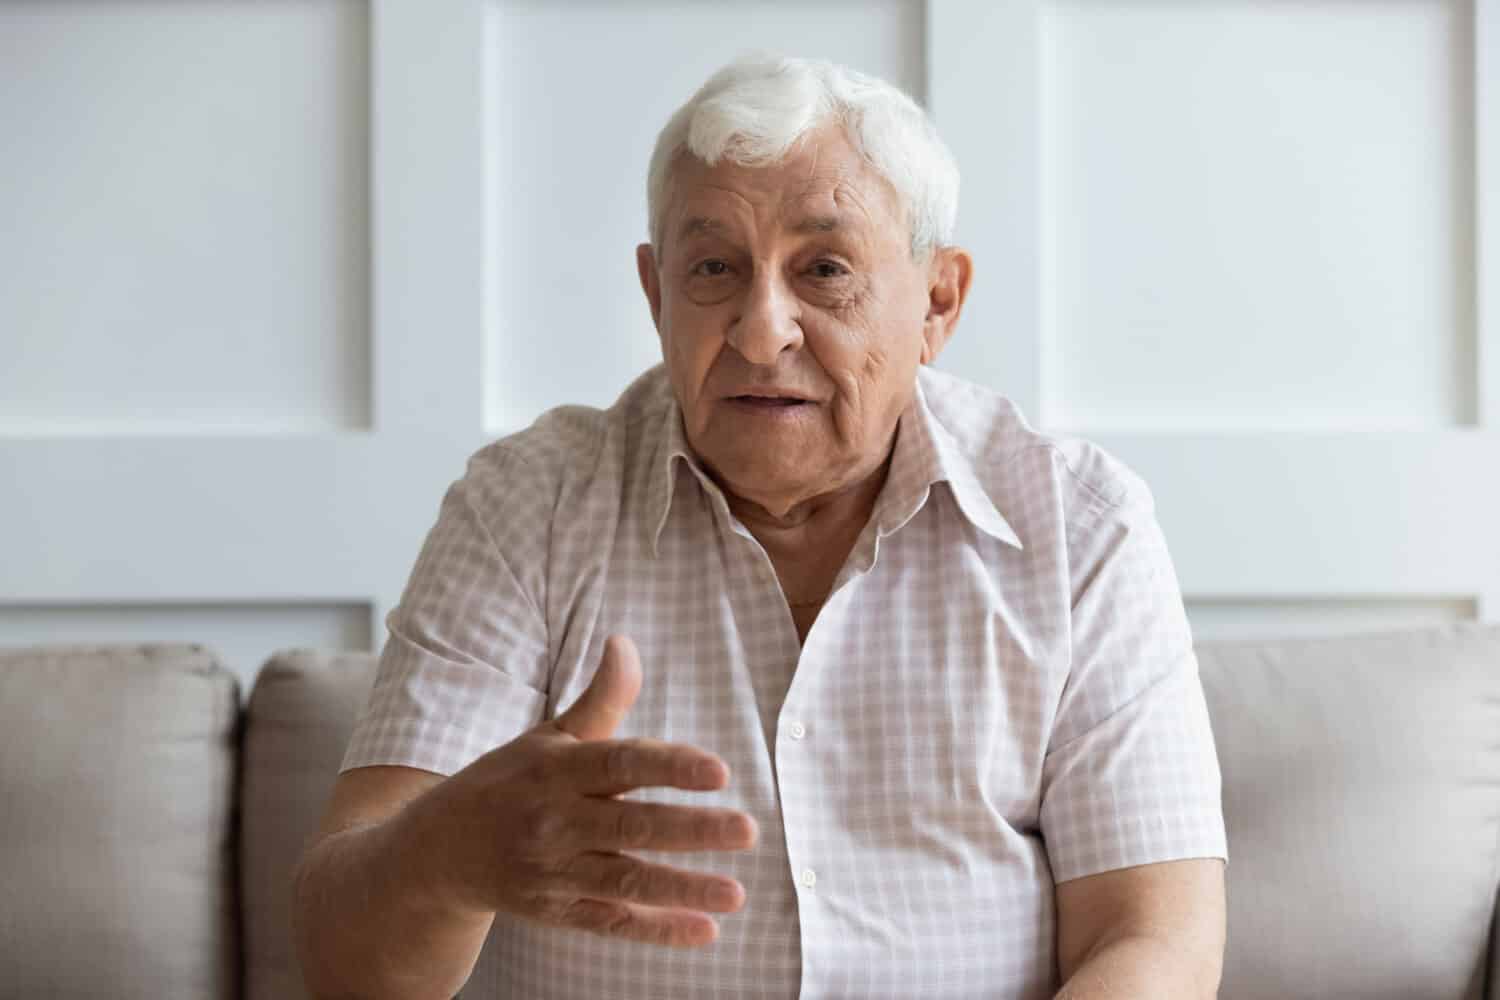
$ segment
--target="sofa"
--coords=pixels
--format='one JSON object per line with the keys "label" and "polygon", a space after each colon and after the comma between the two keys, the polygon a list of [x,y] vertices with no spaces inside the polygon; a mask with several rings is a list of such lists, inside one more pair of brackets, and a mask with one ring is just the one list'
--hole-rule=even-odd
{"label": "sofa", "polygon": [[[376,666],[373,654],[301,650],[272,655],[243,703],[237,680],[204,645],[64,645],[0,650],[0,996],[283,1000],[304,996],[289,929],[291,875],[306,838],[315,828]],[[1465,623],[1336,637],[1201,641],[1197,650],[1224,778],[1223,799],[1229,837],[1228,946],[1220,996],[1229,1000],[1314,997],[1407,1000],[1500,1000],[1500,968],[1494,938],[1500,834],[1500,626]]]}

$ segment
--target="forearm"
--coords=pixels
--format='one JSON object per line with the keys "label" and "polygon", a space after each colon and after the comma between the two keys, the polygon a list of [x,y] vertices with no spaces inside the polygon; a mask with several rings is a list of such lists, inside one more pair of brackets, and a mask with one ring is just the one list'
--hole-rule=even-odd
{"label": "forearm", "polygon": [[382,823],[353,829],[326,838],[307,854],[296,876],[293,922],[297,948],[308,988],[315,997],[400,998],[448,998],[457,993],[471,973],[494,916],[439,904],[419,862],[431,846],[423,844],[409,809]]}
{"label": "forearm", "polygon": [[1161,997],[1179,1000],[1213,1000],[1217,995],[1218,981],[1216,975],[1211,983],[1181,951],[1164,940],[1143,936],[1124,936],[1096,950],[1070,977],[1054,1000],[1154,1000]]}

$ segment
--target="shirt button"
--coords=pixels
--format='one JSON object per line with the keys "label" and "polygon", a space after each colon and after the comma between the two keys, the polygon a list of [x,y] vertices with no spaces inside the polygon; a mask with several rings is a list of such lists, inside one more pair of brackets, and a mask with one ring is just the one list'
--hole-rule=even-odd
{"label": "shirt button", "polygon": [[801,876],[801,882],[804,887],[811,888],[816,884],[816,874],[812,869],[808,868],[802,871]]}
{"label": "shirt button", "polygon": [[803,739],[806,733],[805,727],[799,722],[794,722],[790,728],[790,734],[793,739],[799,740]]}

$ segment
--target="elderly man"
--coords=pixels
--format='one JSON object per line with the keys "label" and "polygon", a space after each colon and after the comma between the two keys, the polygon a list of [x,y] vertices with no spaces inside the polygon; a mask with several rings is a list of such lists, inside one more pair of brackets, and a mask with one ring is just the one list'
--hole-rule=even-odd
{"label": "elderly man", "polygon": [[323,823],[297,874],[296,938],[309,986],[317,996],[585,998],[876,997],[1213,997],[1225,944],[1224,839],[1217,760],[1180,593],[1146,483],[1094,445],[1037,433],[1005,397],[928,368],[954,331],[971,279],[971,257],[952,243],[958,171],[920,108],[889,85],[826,63],[762,59],[738,61],[711,78],[663,128],[648,173],[649,238],[636,259],[665,362],[640,376],[607,411],[565,406],[479,451],[447,493],[403,596]]}

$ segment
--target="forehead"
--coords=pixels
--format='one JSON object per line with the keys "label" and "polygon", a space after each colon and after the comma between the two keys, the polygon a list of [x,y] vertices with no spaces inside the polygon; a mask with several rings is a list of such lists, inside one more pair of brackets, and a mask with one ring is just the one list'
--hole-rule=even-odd
{"label": "forehead", "polygon": [[851,145],[840,126],[834,125],[804,135],[778,164],[748,168],[724,158],[712,167],[691,155],[682,155],[673,172],[666,216],[667,235],[705,233],[747,227],[805,231],[837,229],[872,230],[902,241],[906,239],[899,199],[893,187]]}

